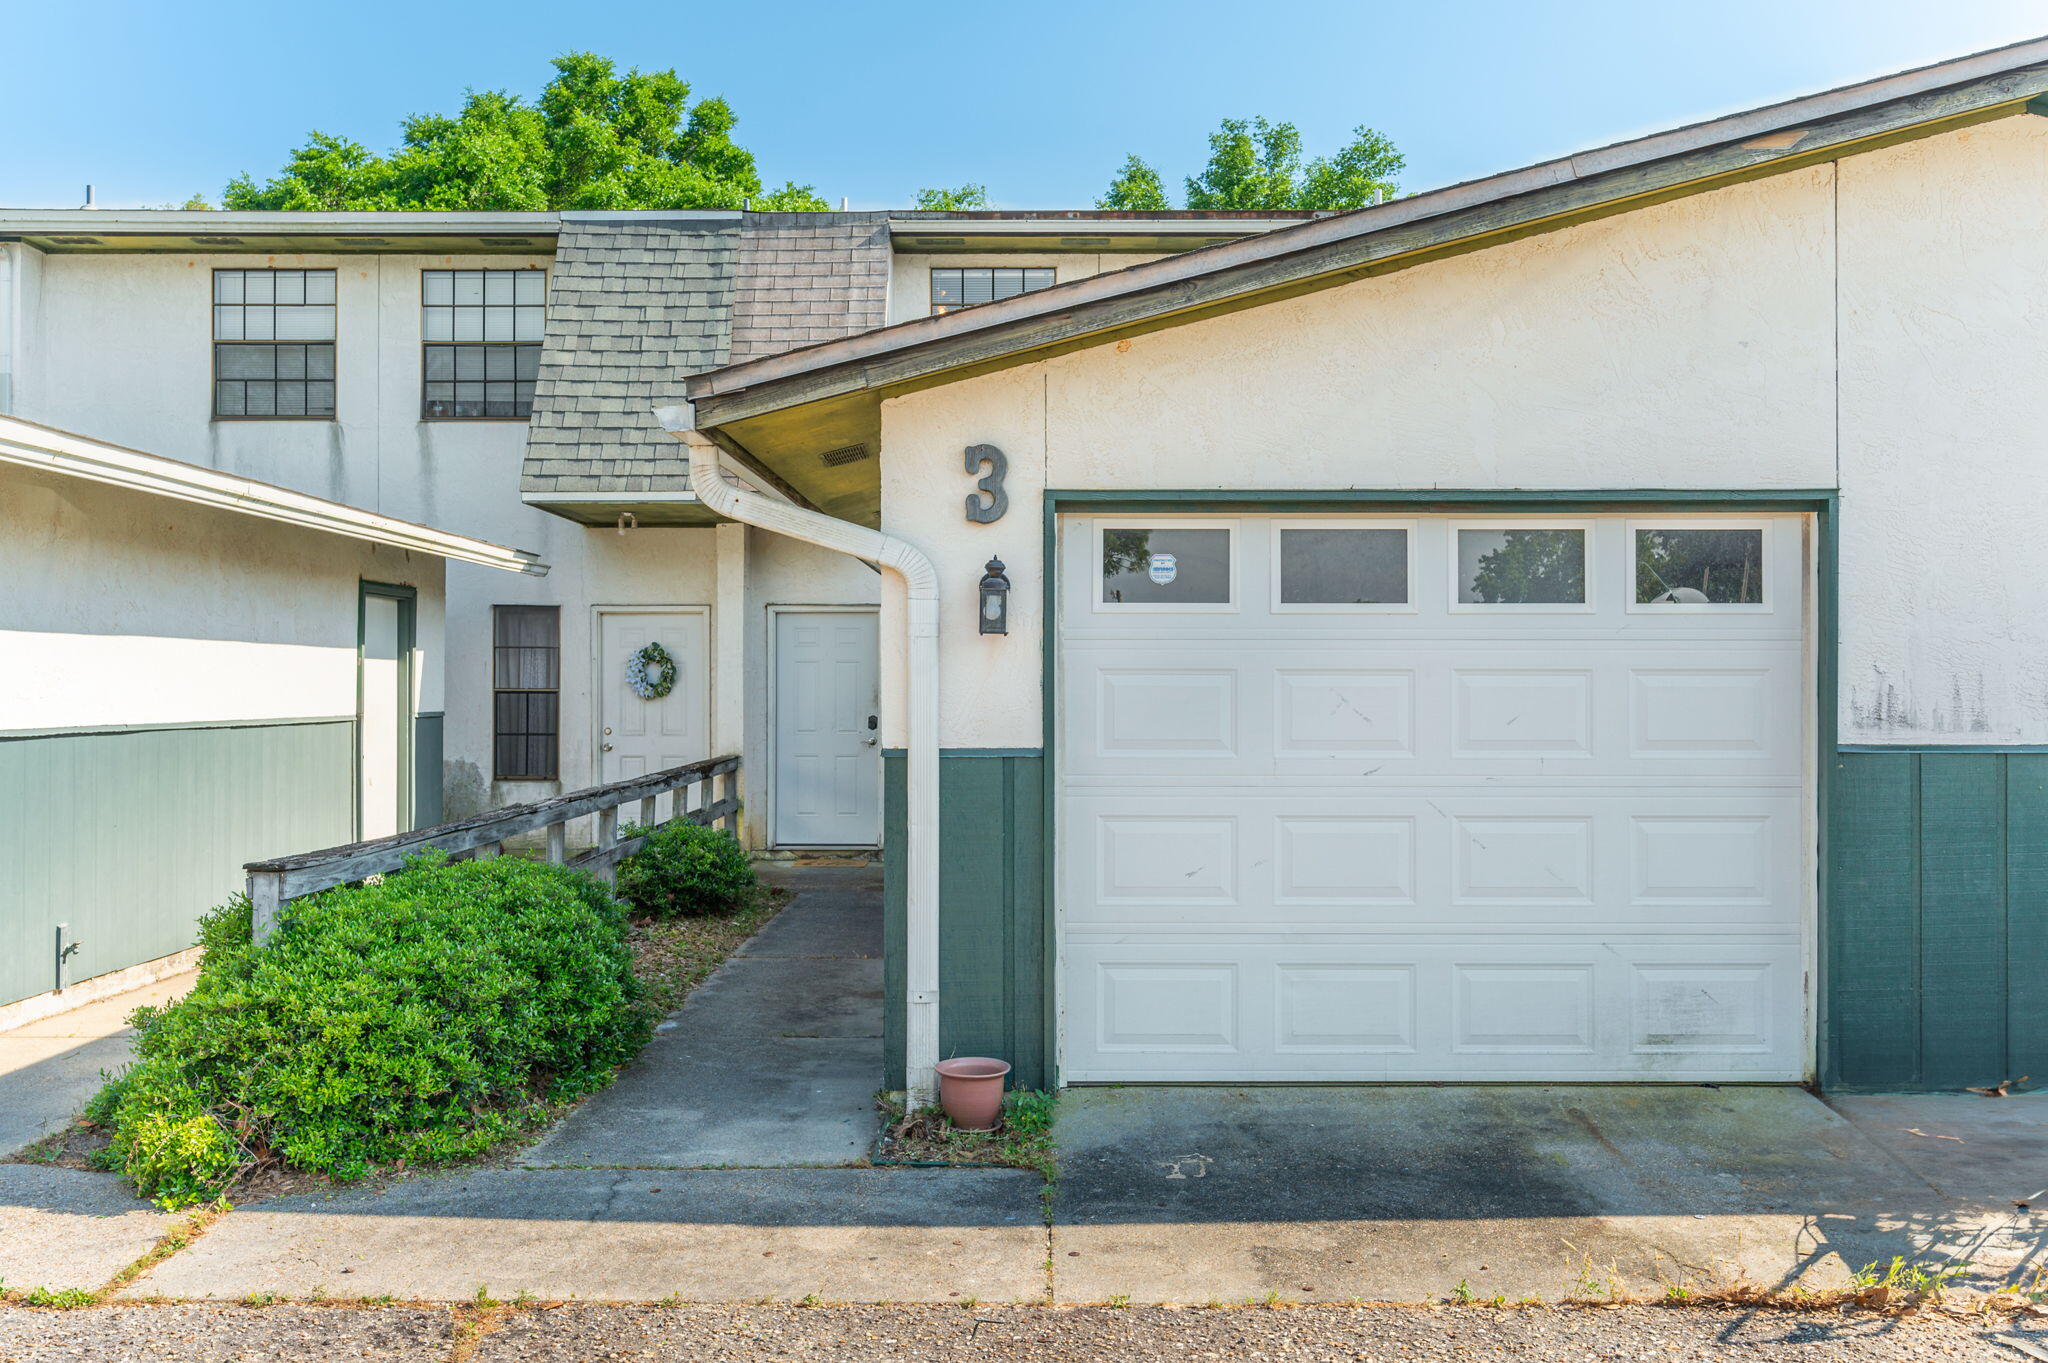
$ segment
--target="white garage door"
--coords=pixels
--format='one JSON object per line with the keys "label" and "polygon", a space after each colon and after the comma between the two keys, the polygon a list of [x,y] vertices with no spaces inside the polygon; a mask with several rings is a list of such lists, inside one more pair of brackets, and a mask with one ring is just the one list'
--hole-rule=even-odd
{"label": "white garage door", "polygon": [[1808,871],[1803,517],[1071,517],[1061,520],[1057,777],[1062,1065],[1067,1080],[1799,1080],[1806,1070],[1805,937]]}

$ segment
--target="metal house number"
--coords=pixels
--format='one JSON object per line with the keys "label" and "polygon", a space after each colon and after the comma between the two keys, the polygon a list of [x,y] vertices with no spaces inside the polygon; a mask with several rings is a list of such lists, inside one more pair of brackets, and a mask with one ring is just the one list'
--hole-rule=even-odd
{"label": "metal house number", "polygon": [[[998,447],[988,444],[976,444],[965,449],[965,470],[972,474],[981,474],[976,483],[978,491],[967,494],[965,501],[966,518],[972,522],[986,524],[999,520],[1007,511],[1008,497],[1002,485],[1007,471],[1007,459]],[[982,475],[982,465],[987,465],[988,471]],[[986,503],[981,500],[983,494],[987,497]]]}

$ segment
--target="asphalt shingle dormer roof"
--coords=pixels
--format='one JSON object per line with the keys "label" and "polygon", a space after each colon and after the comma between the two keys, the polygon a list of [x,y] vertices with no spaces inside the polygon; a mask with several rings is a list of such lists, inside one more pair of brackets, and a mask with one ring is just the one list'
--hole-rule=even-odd
{"label": "asphalt shingle dormer roof", "polygon": [[683,376],[724,364],[730,353],[733,288],[741,235],[740,213],[565,215],[550,279],[547,318],[521,485],[525,500],[542,503],[552,494],[680,492],[688,489],[687,454],[654,420],[653,408],[676,397]]}

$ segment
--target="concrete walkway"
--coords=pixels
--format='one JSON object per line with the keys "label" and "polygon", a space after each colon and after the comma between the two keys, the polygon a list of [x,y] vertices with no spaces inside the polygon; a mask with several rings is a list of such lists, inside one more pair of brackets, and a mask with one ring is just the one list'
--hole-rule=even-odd
{"label": "concrete walkway", "polygon": [[0,1157],[4,1157],[69,1124],[102,1084],[102,1072],[116,1072],[129,1062],[132,1033],[125,1020],[139,1005],[161,1005],[183,995],[191,986],[197,972],[185,972],[150,985],[0,1033]]}
{"label": "concrete walkway", "polygon": [[882,943],[880,867],[771,869],[768,875],[799,894],[768,926],[705,981],[612,1086],[593,1097],[518,1161],[525,1167],[679,1168],[725,1166],[768,1167],[847,1164],[865,1158],[879,1125],[874,1100],[882,1078]]}

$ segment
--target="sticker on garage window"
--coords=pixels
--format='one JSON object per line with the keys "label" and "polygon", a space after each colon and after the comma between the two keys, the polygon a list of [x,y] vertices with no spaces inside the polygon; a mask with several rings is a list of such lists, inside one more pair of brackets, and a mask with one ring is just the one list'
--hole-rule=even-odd
{"label": "sticker on garage window", "polygon": [[1121,527],[1102,530],[1102,603],[1136,605],[1228,605],[1231,601],[1231,530],[1220,528],[1141,528]]}

